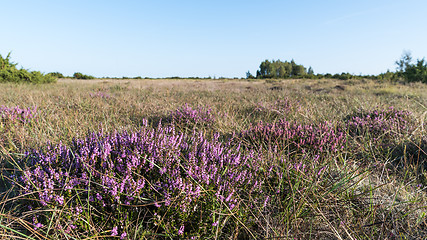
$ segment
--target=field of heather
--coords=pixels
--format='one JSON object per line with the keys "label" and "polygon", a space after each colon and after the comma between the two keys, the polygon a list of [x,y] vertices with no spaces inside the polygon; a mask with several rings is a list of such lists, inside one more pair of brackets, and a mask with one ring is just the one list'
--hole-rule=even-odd
{"label": "field of heather", "polygon": [[427,85],[419,83],[408,84],[367,80],[247,80],[123,79],[119,80],[105,79],[82,80],[60,79],[57,83],[41,85],[1,83],[0,88],[0,239],[384,239],[427,239],[427,123]]}

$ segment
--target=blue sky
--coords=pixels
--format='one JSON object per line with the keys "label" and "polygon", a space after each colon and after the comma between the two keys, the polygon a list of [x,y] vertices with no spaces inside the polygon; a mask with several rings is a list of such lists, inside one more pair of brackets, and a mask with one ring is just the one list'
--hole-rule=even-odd
{"label": "blue sky", "polygon": [[249,69],[254,75],[263,59],[295,60],[299,64],[312,67],[316,73],[335,73],[348,72],[356,74],[375,74],[395,69],[394,61],[398,60],[404,50],[410,50],[415,59],[427,57],[427,1],[423,0],[322,0],[279,1],[273,0],[177,0],[139,1],[79,0],[59,1],[47,0],[31,1],[1,1],[0,13],[2,20],[0,27],[0,54],[4,56],[12,51],[12,60],[27,69],[45,72],[60,72],[66,75],[81,72],[99,77],[107,76],[118,77],[126,76],[159,77],[178,76],[182,77],[205,76],[243,77]]}

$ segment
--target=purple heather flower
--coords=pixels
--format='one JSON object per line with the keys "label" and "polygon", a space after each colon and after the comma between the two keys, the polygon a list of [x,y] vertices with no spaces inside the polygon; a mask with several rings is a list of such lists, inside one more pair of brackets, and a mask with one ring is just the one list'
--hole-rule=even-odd
{"label": "purple heather flower", "polygon": [[111,236],[117,236],[118,234],[118,227],[116,226],[112,228],[114,229],[111,230]]}
{"label": "purple heather flower", "polygon": [[36,223],[34,226],[34,230],[38,230],[36,229],[41,228],[43,227],[43,224],[40,223]]}
{"label": "purple heather flower", "polygon": [[57,196],[55,197],[57,202],[61,205],[65,204],[64,203],[64,197],[62,196]]}
{"label": "purple heather flower", "polygon": [[96,193],[96,199],[98,200],[102,200],[102,197],[100,193]]}
{"label": "purple heather flower", "polygon": [[263,207],[264,209],[266,207],[270,197],[268,195],[264,202]]}
{"label": "purple heather flower", "polygon": [[178,235],[183,235],[184,233],[184,225],[181,225],[181,226],[178,232]]}

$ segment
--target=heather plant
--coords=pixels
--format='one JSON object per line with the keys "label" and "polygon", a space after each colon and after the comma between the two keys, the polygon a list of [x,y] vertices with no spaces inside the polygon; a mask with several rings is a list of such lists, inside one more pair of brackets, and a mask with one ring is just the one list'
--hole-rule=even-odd
{"label": "heather plant", "polygon": [[[123,239],[143,237],[152,238],[164,236],[199,239],[224,237],[232,233],[242,239],[273,236],[302,236],[288,231],[305,228],[312,224],[306,219],[314,219],[320,210],[312,205],[335,204],[340,201],[356,200],[355,189],[348,188],[340,194],[345,182],[360,176],[356,172],[330,179],[328,159],[321,156],[285,156],[275,148],[262,155],[253,151],[245,151],[231,142],[222,143],[218,134],[209,140],[200,132],[189,135],[176,132],[173,126],[148,128],[146,120],[139,132],[92,133],[82,139],[74,139],[70,146],[49,144],[44,150],[32,150],[22,160],[23,172],[16,177],[15,184],[21,186],[21,194],[26,197],[26,204],[30,208],[25,214],[36,232],[43,235],[53,228],[61,236],[75,237],[90,236],[98,233]],[[317,199],[319,194],[323,196],[322,203]],[[49,212],[49,208],[61,210]]]}
{"label": "heather plant", "polygon": [[16,139],[20,138],[20,131],[24,126],[29,124],[33,122],[36,118],[38,113],[36,106],[27,108],[21,108],[18,106],[12,107],[0,106],[0,146],[4,148],[11,149],[16,149],[15,143]]}
{"label": "heather plant", "polygon": [[402,110],[398,110],[393,107],[389,107],[388,109],[380,109],[370,110],[366,111],[360,110],[354,114],[349,115],[345,118],[348,130],[350,135],[355,136],[366,134],[370,134],[375,139],[379,137],[383,137],[387,136],[390,137],[395,135],[396,136],[409,135],[414,129],[414,121],[412,117],[412,113],[408,111]]}
{"label": "heather plant", "polygon": [[[44,151],[39,150],[28,153],[23,160],[24,170],[15,183],[22,184],[22,194],[33,196],[28,202],[31,210],[63,209],[53,227],[66,233],[77,232],[88,234],[88,221],[96,223],[96,231],[124,237],[130,234],[165,234],[169,236],[204,237],[213,235],[218,229],[231,228],[235,222],[244,222],[247,214],[239,209],[240,201],[250,196],[255,199],[268,197],[261,194],[261,183],[257,178],[260,160],[253,152],[242,153],[237,147],[221,143],[217,134],[212,140],[206,140],[203,134],[194,133],[190,136],[175,132],[174,126],[149,129],[146,121],[144,126],[139,132],[104,134],[90,134],[84,139],[74,139],[70,147],[62,145],[48,145]],[[36,229],[46,229],[49,219],[53,218],[55,213],[46,212],[34,217],[33,224]],[[238,219],[230,219],[229,215]]]}
{"label": "heather plant", "polygon": [[36,106],[27,108],[21,108],[18,106],[12,107],[0,106],[0,117],[2,126],[5,126],[17,124],[25,124],[31,121],[36,118],[37,114],[37,108]]}
{"label": "heather plant", "polygon": [[376,147],[382,152],[386,151],[387,152],[392,150],[397,145],[405,140],[405,138],[409,138],[414,130],[416,125],[411,112],[403,110],[398,110],[393,107],[389,107],[388,109],[378,109],[365,111],[359,110],[358,112],[349,115],[345,117],[346,125],[349,135],[359,142],[366,143],[367,140],[374,142]]}
{"label": "heather plant", "polygon": [[303,125],[296,122],[281,119],[277,122],[271,123],[265,123],[261,121],[255,125],[246,130],[241,133],[241,139],[247,144],[252,147],[269,149],[276,146],[279,150],[288,152],[288,154],[300,154],[311,153],[315,155],[329,153],[333,153],[343,149],[346,141],[346,135],[344,130],[339,125],[326,122],[315,124],[311,124]]}
{"label": "heather plant", "polygon": [[196,108],[191,107],[190,105],[186,103],[174,111],[170,113],[170,114],[166,119],[167,122],[171,122],[176,125],[182,128],[187,128],[192,129],[195,127],[205,127],[213,125],[215,121],[215,118],[212,112],[212,108],[204,107],[200,106]]}

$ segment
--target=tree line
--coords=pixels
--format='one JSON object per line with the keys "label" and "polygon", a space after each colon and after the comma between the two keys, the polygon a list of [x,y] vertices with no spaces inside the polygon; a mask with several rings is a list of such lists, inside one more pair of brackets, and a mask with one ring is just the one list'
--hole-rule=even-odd
{"label": "tree line", "polygon": [[427,62],[423,59],[417,59],[416,62],[413,61],[410,52],[404,52],[401,58],[395,62],[397,66],[396,72],[387,71],[387,72],[376,75],[356,75],[344,72],[340,74],[332,74],[328,73],[324,74],[315,74],[312,67],[307,68],[300,64],[296,64],[294,60],[288,61],[274,60],[270,61],[265,59],[260,65],[254,77],[249,70],[246,74],[246,79],[278,79],[301,78],[319,79],[326,78],[338,79],[342,80],[355,79],[397,80],[402,80],[408,82],[420,82],[427,83]]}
{"label": "tree line", "polygon": [[[265,60],[260,64],[260,68],[256,74],[256,78],[296,78],[301,77],[308,74],[314,74],[314,73],[311,67],[307,70],[303,65],[296,64],[294,60],[282,62],[281,60],[273,60],[270,62],[269,60]],[[249,71],[247,74],[247,78],[254,78]]]}

